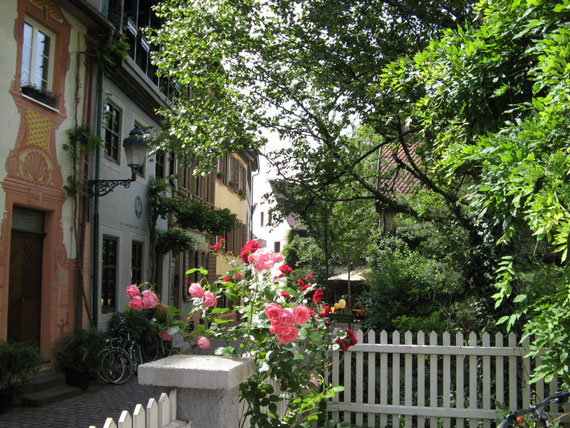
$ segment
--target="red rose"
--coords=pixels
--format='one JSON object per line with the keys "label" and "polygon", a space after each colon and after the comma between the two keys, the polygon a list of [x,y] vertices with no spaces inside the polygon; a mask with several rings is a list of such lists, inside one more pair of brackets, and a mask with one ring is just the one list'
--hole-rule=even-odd
{"label": "red rose", "polygon": [[312,274],[308,274],[306,277],[307,280],[311,280],[315,278],[314,277]]}
{"label": "red rose", "polygon": [[314,303],[317,303],[323,299],[323,293],[322,289],[319,289],[315,290],[315,291],[312,299]]}
{"label": "red rose", "polygon": [[240,252],[240,255],[244,263],[248,263],[249,261],[249,255],[250,255],[256,251],[261,247],[260,243],[257,242],[253,240],[250,240],[243,246]]}
{"label": "red rose", "polygon": [[231,282],[231,278],[226,276],[226,278],[225,276],[222,280],[225,282]]}
{"label": "red rose", "polygon": [[321,318],[327,317],[330,312],[330,306],[326,305],[325,305],[322,312],[319,312],[318,315]]}
{"label": "red rose", "polygon": [[280,294],[287,299],[289,299],[292,297],[285,291],[281,291]]}
{"label": "red rose", "polygon": [[172,335],[167,332],[169,331],[165,330],[162,330],[158,332],[158,336],[163,340],[170,340],[172,339]]}
{"label": "red rose", "polygon": [[279,267],[279,270],[284,274],[290,273],[292,270],[293,269],[289,266],[284,264]]}
{"label": "red rose", "polygon": [[298,286],[301,287],[302,287],[306,284],[304,282],[300,277],[298,280],[297,278],[297,282],[296,280]]}
{"label": "red rose", "polygon": [[309,287],[310,289],[310,284],[306,284],[301,287],[301,291],[304,291],[308,289]]}

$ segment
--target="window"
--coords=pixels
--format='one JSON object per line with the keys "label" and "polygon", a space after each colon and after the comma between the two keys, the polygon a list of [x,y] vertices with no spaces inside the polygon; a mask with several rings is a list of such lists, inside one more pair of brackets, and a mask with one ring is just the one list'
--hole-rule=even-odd
{"label": "window", "polygon": [[52,87],[53,61],[54,56],[53,52],[55,37],[49,32],[30,22],[24,22],[23,27],[22,50],[21,75],[21,87],[22,93],[54,108],[56,99],[51,91]]}
{"label": "window", "polygon": [[51,47],[52,38],[45,32],[33,26],[29,23],[25,21],[23,32],[23,46],[22,55],[21,82],[22,86],[27,85],[32,85],[40,89],[49,90]]}
{"label": "window", "polygon": [[157,1],[143,0],[124,0],[124,25],[125,31],[130,48],[128,54],[135,62],[142,72],[147,75],[166,96],[170,94],[174,88],[171,82],[165,77],[159,77],[156,73],[156,68],[151,63],[151,51],[157,48],[152,48],[142,33],[140,29],[145,27],[156,28],[160,27],[161,22],[152,9],[152,5]]}
{"label": "window", "polygon": [[102,260],[101,302],[101,313],[110,313],[116,311],[116,297],[117,281],[118,239],[116,238],[106,236],[103,237]]}
{"label": "window", "polygon": [[121,111],[111,103],[107,103],[105,107],[104,118],[104,140],[106,157],[114,162],[119,163],[120,143]]}
{"label": "window", "polygon": [[281,251],[281,242],[279,241],[275,241],[274,244],[274,252],[277,253]]}
{"label": "window", "polygon": [[[137,175],[141,177],[144,177],[145,173],[146,160],[147,158],[145,157],[144,161],[143,159],[143,163],[137,170]],[[134,128],[137,128],[147,132],[148,128],[149,127],[144,126],[139,123],[135,121],[134,124]]]}
{"label": "window", "polygon": [[131,284],[138,284],[142,283],[143,263],[143,243],[135,241],[132,242],[131,257]]}
{"label": "window", "polygon": [[166,175],[166,165],[165,152],[162,150],[158,150],[155,155],[155,176],[158,178],[164,178]]}

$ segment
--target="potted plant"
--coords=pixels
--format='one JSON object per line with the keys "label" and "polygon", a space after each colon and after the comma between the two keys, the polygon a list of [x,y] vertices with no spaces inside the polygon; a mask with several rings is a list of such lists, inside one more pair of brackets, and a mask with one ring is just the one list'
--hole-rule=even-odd
{"label": "potted plant", "polygon": [[11,342],[0,342],[0,413],[4,412],[9,408],[13,398],[16,386],[26,383],[38,370],[40,366],[45,360],[41,357],[37,348],[31,346],[23,343]]}
{"label": "potted plant", "polygon": [[98,361],[98,355],[105,345],[103,335],[95,328],[77,329],[64,334],[56,343],[55,348],[55,354],[58,368],[64,372],[66,377],[66,382],[70,385],[78,387],[84,390],[88,388],[89,384],[90,378],[95,375]]}
{"label": "potted plant", "polygon": [[22,94],[26,95],[38,101],[51,107],[55,107],[57,101],[57,97],[50,91],[46,89],[38,87],[33,84],[26,84],[21,86],[21,90]]}

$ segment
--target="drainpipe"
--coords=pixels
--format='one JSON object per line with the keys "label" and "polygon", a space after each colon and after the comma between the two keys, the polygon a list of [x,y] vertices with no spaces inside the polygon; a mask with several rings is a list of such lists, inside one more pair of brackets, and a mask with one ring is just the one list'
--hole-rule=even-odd
{"label": "drainpipe", "polygon": [[[99,303],[98,285],[99,281],[99,204],[97,195],[92,197],[93,204],[92,233],[91,272],[91,289],[92,305],[93,323],[96,328],[98,325]],[[103,67],[99,66],[97,72],[97,87],[95,96],[96,100],[95,104],[96,108],[95,121],[95,134],[100,137],[101,135],[102,114],[103,108]],[[101,146],[96,148],[95,155],[95,162],[94,180],[100,179]]]}

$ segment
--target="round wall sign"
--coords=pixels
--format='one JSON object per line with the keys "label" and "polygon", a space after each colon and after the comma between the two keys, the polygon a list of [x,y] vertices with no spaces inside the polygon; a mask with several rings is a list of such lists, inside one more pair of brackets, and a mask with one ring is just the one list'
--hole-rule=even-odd
{"label": "round wall sign", "polygon": [[135,214],[137,218],[140,218],[142,216],[143,208],[142,199],[138,195],[135,199]]}

